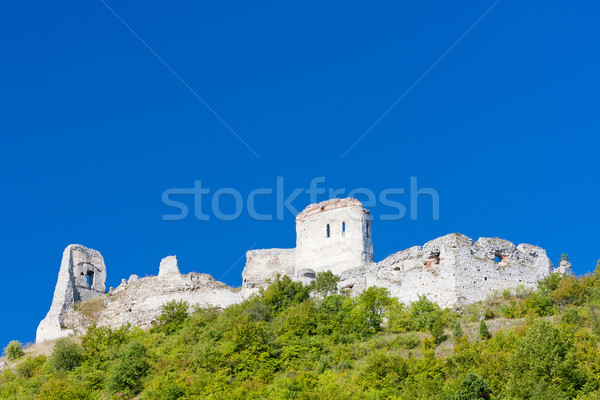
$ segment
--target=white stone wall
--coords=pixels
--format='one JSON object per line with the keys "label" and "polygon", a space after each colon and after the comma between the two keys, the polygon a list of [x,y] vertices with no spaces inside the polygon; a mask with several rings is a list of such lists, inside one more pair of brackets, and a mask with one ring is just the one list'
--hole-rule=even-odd
{"label": "white stone wall", "polygon": [[554,270],[551,262],[542,248],[526,244],[521,244],[517,246],[506,240],[487,238],[481,238],[473,245],[467,248],[456,267],[458,299],[457,304],[468,304],[483,300],[495,292],[500,293],[507,289],[514,289],[520,286],[534,289],[537,285],[538,281],[551,274]]}
{"label": "white stone wall", "polygon": [[246,253],[246,264],[242,273],[243,285],[244,288],[254,288],[263,286],[267,280],[273,280],[277,274],[286,275],[293,278],[295,274],[295,249],[262,249],[260,250],[251,250]]}
{"label": "white stone wall", "polygon": [[159,266],[159,272],[158,277],[163,277],[171,275],[180,275],[180,272],[176,256],[169,256],[162,259]]}
{"label": "white stone wall", "polygon": [[338,275],[347,270],[372,263],[373,252],[370,213],[364,209],[359,201],[354,199],[335,199],[309,206],[296,217],[296,259],[295,263],[296,271],[308,269],[318,272],[329,270]]}
{"label": "white stone wall", "polygon": [[444,307],[455,307],[480,301],[495,293],[499,293],[505,289],[514,289],[520,286],[527,288],[535,288],[538,281],[555,271],[544,250],[536,246],[522,244],[516,247],[513,243],[502,239],[480,238],[476,243],[468,237],[458,234],[450,234],[426,243],[422,248],[418,246],[394,254],[379,263],[345,272],[341,277],[340,287],[347,288],[355,295],[369,286],[385,287],[402,302],[407,303],[417,300],[419,296],[424,296]]}

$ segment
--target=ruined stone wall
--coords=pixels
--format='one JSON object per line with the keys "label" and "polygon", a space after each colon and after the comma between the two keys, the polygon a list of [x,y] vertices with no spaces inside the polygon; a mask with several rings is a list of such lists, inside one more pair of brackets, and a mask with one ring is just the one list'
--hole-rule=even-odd
{"label": "ruined stone wall", "polygon": [[106,269],[103,258],[99,252],[80,245],[74,244],[69,246],[64,250],[52,303],[49,311],[46,316],[39,324],[36,335],[36,342],[67,336],[74,332],[62,329],[64,316],[67,310],[77,302],[84,300],[90,300],[105,294]]}
{"label": "ruined stone wall", "polygon": [[171,301],[186,301],[189,305],[189,312],[193,311],[194,307],[210,308],[214,307],[223,308],[239,303],[257,291],[252,289],[234,289],[206,274],[191,273],[184,275],[173,272],[166,275],[140,278],[134,277],[124,282],[108,294],[105,304],[96,321],[99,326],[108,326],[112,328],[116,328],[126,324],[143,328],[149,328],[162,311],[161,307]]}
{"label": "ruined stone wall", "polygon": [[417,300],[419,296],[424,296],[444,307],[454,307],[484,300],[489,296],[507,289],[514,289],[520,286],[527,288],[535,288],[538,281],[555,271],[544,250],[536,246],[522,244],[516,247],[513,243],[502,239],[481,238],[476,243],[468,237],[458,234],[450,234],[426,243],[422,248],[418,246],[393,254],[379,263],[345,272],[341,277],[340,287],[349,288],[354,295],[369,286],[385,287],[402,302],[407,303]]}
{"label": "ruined stone wall", "polygon": [[295,249],[262,249],[260,250],[251,250],[246,253],[246,264],[242,273],[243,285],[244,288],[254,288],[263,286],[269,280],[273,280],[277,274],[294,277],[295,273]]}
{"label": "ruined stone wall", "polygon": [[495,292],[499,293],[507,289],[513,289],[520,286],[527,288],[535,288],[538,281],[554,272],[553,265],[542,248],[527,244],[521,244],[515,247],[513,243],[505,240],[489,238],[480,238],[477,242],[465,247],[460,262],[456,265],[458,298],[456,303],[467,304],[483,300],[488,296]]}
{"label": "ruined stone wall", "polygon": [[372,239],[369,213],[358,200],[347,198],[349,199],[335,199],[309,206],[296,217],[296,259],[295,264],[296,272],[308,269],[318,272],[329,270],[338,275],[347,270],[365,265],[372,262],[373,254]]}
{"label": "ruined stone wall", "polygon": [[133,274],[128,280],[123,279],[121,284],[116,289],[112,287],[108,294],[102,295],[102,302],[99,306],[98,310],[91,315],[81,310],[85,307],[73,307],[74,303],[65,303],[60,325],[47,334],[43,335],[38,335],[37,342],[75,334],[84,334],[87,328],[94,323],[100,327],[105,326],[116,328],[127,324],[143,328],[150,328],[162,311],[162,306],[171,301],[184,301],[188,303],[190,313],[196,307],[209,308],[213,307],[224,308],[239,303],[258,291],[258,289],[244,288],[234,289],[206,274],[191,273],[184,275],[180,273],[176,257],[170,256],[161,260],[158,276],[152,276],[141,278]]}

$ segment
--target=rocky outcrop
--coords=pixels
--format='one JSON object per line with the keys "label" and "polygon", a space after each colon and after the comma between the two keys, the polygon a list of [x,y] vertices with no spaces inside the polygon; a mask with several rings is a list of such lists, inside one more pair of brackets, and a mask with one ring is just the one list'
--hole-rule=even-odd
{"label": "rocky outcrop", "polygon": [[559,265],[557,269],[557,272],[567,276],[573,276],[574,274],[572,270],[571,264],[570,261],[564,259],[559,262]]}

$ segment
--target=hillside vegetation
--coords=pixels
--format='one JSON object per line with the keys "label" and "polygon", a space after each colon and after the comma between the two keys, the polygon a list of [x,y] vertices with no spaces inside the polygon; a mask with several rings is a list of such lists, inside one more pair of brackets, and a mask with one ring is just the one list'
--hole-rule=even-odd
{"label": "hillside vegetation", "polygon": [[56,342],[53,353],[47,357],[28,350],[24,356],[19,343],[13,342],[4,350],[11,364],[0,373],[0,398],[5,399],[261,399],[427,399],[461,400],[482,399],[600,399],[600,263],[595,273],[578,278],[553,275],[540,282],[538,289],[499,293],[489,300],[458,310],[442,309],[424,297],[409,305],[400,304],[384,289],[372,287],[353,298],[336,290],[337,278],[329,273],[320,273],[310,287],[281,276],[258,295],[225,310],[199,309],[188,315],[186,303],[174,302],[166,304],[159,319],[149,332],[129,326],[114,330],[92,326],[84,337],[62,339]]}

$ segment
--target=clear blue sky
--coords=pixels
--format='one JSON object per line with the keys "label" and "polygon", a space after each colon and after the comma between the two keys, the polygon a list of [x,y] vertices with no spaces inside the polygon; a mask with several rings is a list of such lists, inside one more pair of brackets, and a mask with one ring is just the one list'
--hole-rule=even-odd
{"label": "clear blue sky", "polygon": [[[340,156],[450,48],[493,5],[493,1],[367,3],[363,2],[131,2],[107,0],[107,4],[261,157],[257,158],[100,1],[25,1],[0,2],[0,122],[1,234],[0,347],[12,339],[33,341],[37,324],[49,309],[63,249],[71,242],[101,250],[108,268],[108,286],[116,286],[131,274],[156,274],[161,257],[177,254],[182,272],[207,272],[218,278],[231,268],[223,280],[230,285],[240,285],[245,253],[249,248],[294,247],[294,217],[287,212],[283,221],[255,221],[245,213],[235,221],[199,221],[191,215],[183,221],[162,221],[162,215],[174,213],[160,198],[168,188],[189,188],[198,180],[213,191],[233,187],[245,197],[255,188],[274,188],[278,175],[284,178],[286,195],[323,175],[326,188],[368,188],[377,193],[387,188],[408,188],[411,175],[418,178],[419,186],[434,188],[440,195],[440,221],[433,220],[427,198],[423,198],[417,220],[380,221],[381,207],[372,208],[375,259],[454,231],[473,237],[488,236],[543,246],[555,263],[563,252],[569,254],[578,275],[592,270],[600,256],[597,206],[600,195],[598,157],[599,139],[600,6],[597,1],[501,1],[344,159]],[[275,198],[266,196],[257,201],[261,213],[275,213]],[[309,202],[305,195],[293,203],[301,209]],[[233,205],[224,198],[223,210]]]}

